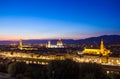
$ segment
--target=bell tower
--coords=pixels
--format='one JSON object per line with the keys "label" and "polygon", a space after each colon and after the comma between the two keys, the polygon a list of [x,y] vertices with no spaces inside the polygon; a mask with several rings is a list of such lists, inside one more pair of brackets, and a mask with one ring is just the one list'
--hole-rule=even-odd
{"label": "bell tower", "polygon": [[23,44],[22,43],[22,39],[20,39],[19,46],[19,47],[22,51]]}
{"label": "bell tower", "polygon": [[102,55],[104,52],[104,44],[102,39],[101,41],[100,48]]}

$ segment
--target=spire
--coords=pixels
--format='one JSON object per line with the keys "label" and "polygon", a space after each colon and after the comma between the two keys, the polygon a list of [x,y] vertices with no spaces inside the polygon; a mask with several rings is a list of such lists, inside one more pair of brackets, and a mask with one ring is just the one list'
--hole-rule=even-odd
{"label": "spire", "polygon": [[48,41],[48,45],[51,45],[51,43],[52,42]]}
{"label": "spire", "polygon": [[100,50],[101,48],[101,53],[105,52],[104,51],[104,44],[103,39],[101,39]]}
{"label": "spire", "polygon": [[22,39],[20,39],[20,47],[22,47]]}
{"label": "spire", "polygon": [[52,47],[51,46],[51,41],[47,41],[49,42],[46,44],[47,49],[48,48]]}
{"label": "spire", "polygon": [[101,41],[101,46],[100,47],[101,49],[104,48],[104,43],[102,38]]}

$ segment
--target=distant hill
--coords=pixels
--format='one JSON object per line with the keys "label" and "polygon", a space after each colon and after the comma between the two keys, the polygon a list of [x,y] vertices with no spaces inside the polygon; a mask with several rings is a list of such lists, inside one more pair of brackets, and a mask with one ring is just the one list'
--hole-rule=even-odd
{"label": "distant hill", "polygon": [[[103,39],[105,44],[120,44],[120,35],[104,35],[102,36],[94,37],[83,39],[76,40],[70,39],[62,39],[63,43],[66,44],[94,44],[92,43],[96,44],[95,43],[98,44],[99,44],[101,39]],[[49,41],[47,40],[23,40],[23,43],[26,44],[45,44]],[[20,42],[18,41],[0,41],[0,45],[15,44],[13,43],[17,44]],[[56,39],[54,40],[50,40],[52,44],[56,44],[57,40]]]}
{"label": "distant hill", "polygon": [[104,36],[94,37],[83,39],[77,40],[78,43],[83,44],[83,43],[86,44],[96,43],[99,44],[101,39],[104,40],[105,45],[106,44],[120,44],[120,35],[102,35]]}

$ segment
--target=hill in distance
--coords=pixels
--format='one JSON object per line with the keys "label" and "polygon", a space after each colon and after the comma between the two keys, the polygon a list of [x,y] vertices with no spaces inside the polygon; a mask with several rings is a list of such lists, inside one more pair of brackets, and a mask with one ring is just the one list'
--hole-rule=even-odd
{"label": "hill in distance", "polygon": [[[105,41],[103,42],[108,45],[109,43],[109,45],[112,44],[120,44],[120,35],[102,35],[104,36],[92,37],[84,39],[75,40],[71,39],[62,39],[62,42],[65,44],[94,44],[92,43],[100,44],[100,41],[101,39]],[[49,40],[23,40],[23,43],[26,44],[46,44]],[[4,45],[15,44],[13,43],[18,44],[19,44],[19,41],[0,41],[0,45]],[[52,44],[56,44],[57,43],[57,39],[50,40],[51,42]]]}

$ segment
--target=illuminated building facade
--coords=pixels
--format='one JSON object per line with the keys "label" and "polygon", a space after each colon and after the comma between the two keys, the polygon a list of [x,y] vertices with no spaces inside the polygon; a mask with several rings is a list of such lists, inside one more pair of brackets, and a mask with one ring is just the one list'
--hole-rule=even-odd
{"label": "illuminated building facade", "polygon": [[61,40],[60,39],[58,40],[56,45],[51,44],[51,42],[49,40],[48,43],[46,44],[46,48],[64,48],[64,46]]}
{"label": "illuminated building facade", "polygon": [[103,40],[101,40],[100,49],[89,49],[85,48],[83,52],[85,54],[90,54],[101,55],[106,56],[110,54],[111,53],[110,50],[109,50],[104,47],[104,43]]}

